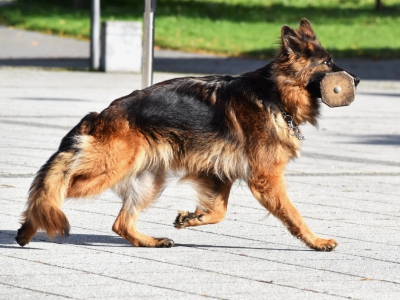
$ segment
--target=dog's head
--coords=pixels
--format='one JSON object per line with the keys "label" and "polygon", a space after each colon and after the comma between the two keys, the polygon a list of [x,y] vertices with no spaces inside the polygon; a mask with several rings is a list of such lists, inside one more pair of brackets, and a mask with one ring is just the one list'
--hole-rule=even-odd
{"label": "dog's head", "polygon": [[[276,59],[280,67],[275,69],[288,80],[292,80],[298,85],[306,87],[313,97],[321,98],[320,83],[325,74],[334,72],[345,71],[341,68],[335,64],[330,54],[325,50],[317,39],[317,37],[312,28],[310,22],[306,19],[301,19],[299,30],[295,30],[288,26],[283,26],[281,30],[281,46],[280,51]],[[353,77],[355,86],[359,85],[360,79],[355,75],[347,71],[346,72]]]}

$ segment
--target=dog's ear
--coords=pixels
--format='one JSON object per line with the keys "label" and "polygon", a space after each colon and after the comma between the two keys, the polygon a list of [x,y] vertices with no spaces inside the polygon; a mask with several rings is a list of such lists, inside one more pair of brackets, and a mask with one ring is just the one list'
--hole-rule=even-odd
{"label": "dog's ear", "polygon": [[315,34],[313,29],[309,21],[305,18],[303,18],[300,23],[299,32],[303,33],[305,35],[310,38],[314,40],[316,40],[316,34]]}
{"label": "dog's ear", "polygon": [[281,30],[281,34],[282,44],[285,50],[289,53],[300,53],[301,51],[301,47],[302,43],[301,38],[295,30],[294,30],[290,27],[286,25],[284,26],[283,26]]}

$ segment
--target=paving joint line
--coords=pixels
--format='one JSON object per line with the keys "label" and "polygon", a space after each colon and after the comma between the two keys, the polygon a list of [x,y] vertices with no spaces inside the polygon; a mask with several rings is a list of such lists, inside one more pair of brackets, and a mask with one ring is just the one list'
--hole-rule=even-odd
{"label": "paving joint line", "polygon": [[327,204],[320,204],[322,203],[317,204],[308,202],[301,201],[303,202],[297,202],[300,203],[305,204],[307,205],[327,207],[337,208],[346,210],[350,210],[356,212],[372,214],[376,215],[385,216],[396,218],[400,218],[400,215],[393,215],[384,213],[365,211],[367,210],[362,210],[346,207],[342,206],[338,206]]}
{"label": "paving joint line", "polygon": [[320,159],[333,160],[347,162],[355,163],[370,164],[376,164],[380,165],[395,166],[399,168],[400,164],[399,162],[391,161],[378,160],[374,159],[363,158],[359,158],[343,156],[327,154],[315,153],[317,152],[302,151],[302,156],[310,158]]}
{"label": "paving joint line", "polygon": [[78,299],[80,298],[76,298],[64,295],[58,294],[55,293],[42,291],[30,288],[20,286],[7,283],[3,282],[0,282],[0,284],[11,287],[18,288],[29,291],[32,291],[40,293],[47,295],[52,295],[65,298],[74,299]]}
{"label": "paving joint line", "polygon": [[13,125],[17,125],[33,127],[44,128],[58,129],[63,130],[69,130],[73,127],[69,126],[65,126],[53,124],[48,124],[32,122],[15,121],[9,120],[0,120],[0,123]]}

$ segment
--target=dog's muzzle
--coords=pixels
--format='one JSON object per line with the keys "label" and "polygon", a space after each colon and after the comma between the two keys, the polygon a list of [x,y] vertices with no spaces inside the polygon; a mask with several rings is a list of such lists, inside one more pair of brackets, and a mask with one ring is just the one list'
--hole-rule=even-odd
{"label": "dog's muzzle", "polygon": [[354,77],[344,71],[338,71],[340,72],[327,73],[321,81],[320,84],[321,96],[322,102],[323,102],[330,107],[334,107],[347,106],[353,102],[355,98],[356,87],[360,81],[359,77]]}

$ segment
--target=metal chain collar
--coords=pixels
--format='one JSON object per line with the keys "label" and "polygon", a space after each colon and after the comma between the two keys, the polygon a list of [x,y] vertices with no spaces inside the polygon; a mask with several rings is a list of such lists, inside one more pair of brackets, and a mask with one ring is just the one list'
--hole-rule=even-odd
{"label": "metal chain collar", "polygon": [[277,105],[281,112],[284,120],[288,125],[289,126],[288,130],[290,135],[295,136],[300,140],[305,140],[305,138],[302,134],[301,136],[298,126],[296,126],[294,125],[292,116],[286,113],[282,107],[280,106],[276,100],[272,98],[272,99],[276,105]]}

